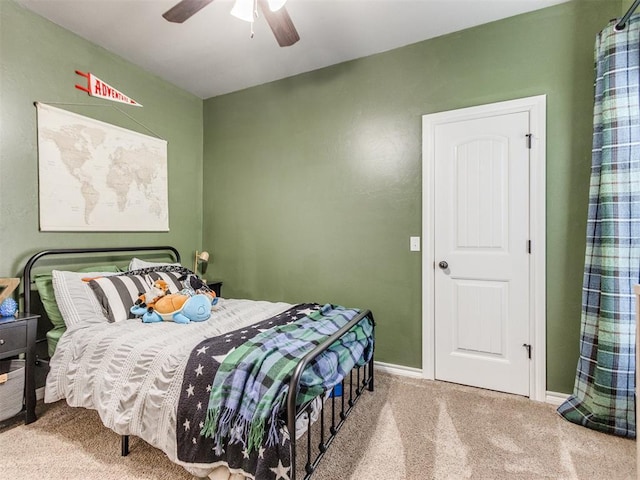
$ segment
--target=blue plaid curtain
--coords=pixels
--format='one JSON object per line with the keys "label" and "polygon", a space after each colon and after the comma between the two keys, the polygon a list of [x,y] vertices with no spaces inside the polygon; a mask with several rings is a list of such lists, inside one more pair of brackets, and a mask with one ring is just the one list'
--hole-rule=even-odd
{"label": "blue plaid curtain", "polygon": [[640,283],[640,133],[639,52],[640,14],[631,18],[624,30],[616,32],[614,20],[598,35],[595,48],[596,72],[593,145],[582,305],[580,354],[573,394],[557,411],[572,422],[602,431],[628,437],[635,437],[635,302],[633,286]]}

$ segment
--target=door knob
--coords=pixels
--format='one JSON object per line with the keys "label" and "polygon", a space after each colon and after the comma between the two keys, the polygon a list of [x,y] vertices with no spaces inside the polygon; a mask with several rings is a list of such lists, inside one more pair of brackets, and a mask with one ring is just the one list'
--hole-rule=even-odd
{"label": "door knob", "polygon": [[443,269],[447,269],[448,267],[448,263],[445,261],[440,261],[438,265],[439,265],[439,268]]}

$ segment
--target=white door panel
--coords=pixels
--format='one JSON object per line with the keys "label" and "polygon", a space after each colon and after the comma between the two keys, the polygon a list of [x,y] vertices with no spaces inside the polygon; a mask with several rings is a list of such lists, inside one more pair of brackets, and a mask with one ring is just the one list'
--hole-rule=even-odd
{"label": "white door panel", "polygon": [[504,357],[506,328],[506,316],[508,297],[508,283],[467,280],[453,280],[453,303],[454,309],[452,319],[454,331],[453,336],[453,351],[471,355],[489,356],[495,358]]}
{"label": "white door panel", "polygon": [[504,248],[508,241],[505,220],[504,200],[507,194],[508,178],[507,158],[508,139],[503,137],[494,137],[467,141],[458,145],[454,153],[455,169],[453,181],[455,208],[454,214],[457,221],[455,228],[456,249],[461,250],[469,248],[473,250]]}
{"label": "white door panel", "polygon": [[435,377],[439,379],[524,395],[529,395],[529,358],[523,344],[529,344],[529,255],[527,249],[529,234],[529,152],[526,141],[529,125],[529,112],[519,112],[442,124],[435,127],[434,201],[434,249],[436,263],[447,262],[447,268],[435,267]]}

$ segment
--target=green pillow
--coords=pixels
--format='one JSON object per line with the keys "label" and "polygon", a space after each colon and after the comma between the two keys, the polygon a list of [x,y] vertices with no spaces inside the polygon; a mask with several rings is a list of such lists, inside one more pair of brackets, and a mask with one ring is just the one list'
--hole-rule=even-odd
{"label": "green pillow", "polygon": [[64,327],[64,322],[56,303],[52,281],[52,273],[46,274],[37,274],[35,277],[35,283],[44,308],[51,322],[55,328]]}
{"label": "green pillow", "polygon": [[[54,328],[66,328],[64,321],[56,302],[52,281],[52,273],[35,274],[34,280],[44,308]],[[76,271],[83,272],[120,272],[121,270],[116,265],[108,265],[104,266],[99,266],[85,267]]]}
{"label": "green pillow", "polygon": [[47,342],[48,346],[48,353],[49,357],[52,357],[55,351],[58,342],[63,333],[66,331],[66,327],[56,327],[46,333]]}

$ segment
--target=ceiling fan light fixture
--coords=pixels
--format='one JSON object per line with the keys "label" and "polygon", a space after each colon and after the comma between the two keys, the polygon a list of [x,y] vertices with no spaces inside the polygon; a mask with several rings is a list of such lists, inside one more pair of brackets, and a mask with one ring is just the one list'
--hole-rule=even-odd
{"label": "ceiling fan light fixture", "polygon": [[282,8],[285,4],[287,0],[267,0],[268,6],[269,4],[269,9],[273,12],[275,12]]}
{"label": "ceiling fan light fixture", "polygon": [[230,14],[242,20],[249,22],[254,22],[254,0],[236,0]]}

